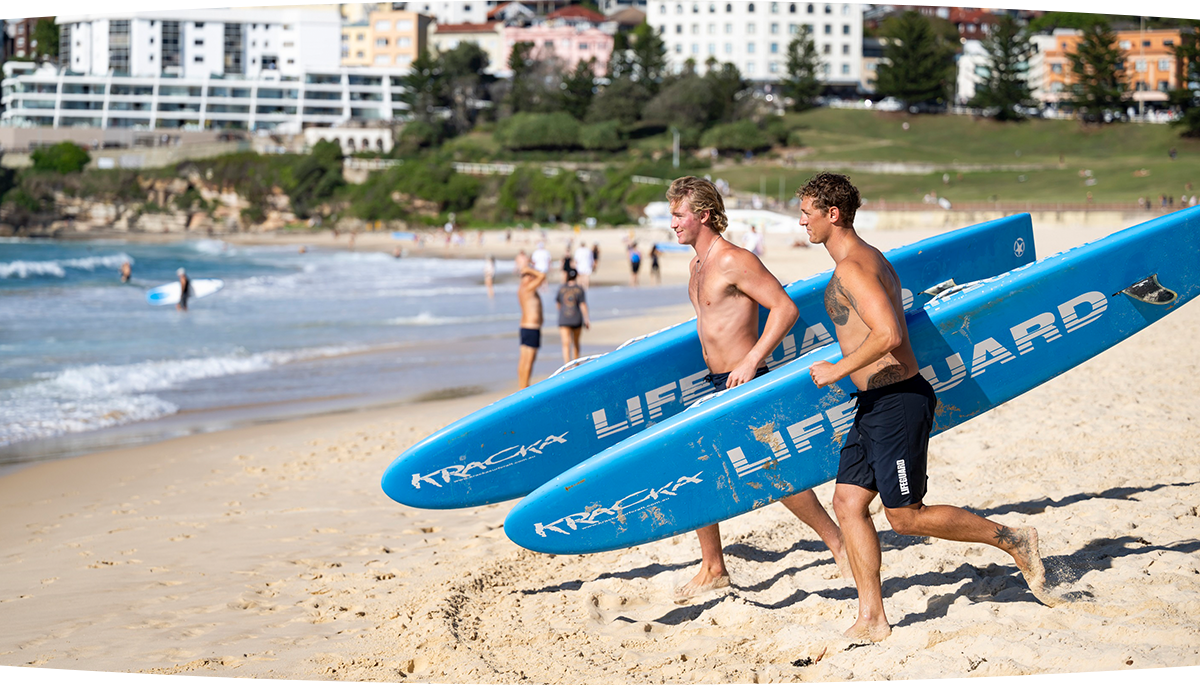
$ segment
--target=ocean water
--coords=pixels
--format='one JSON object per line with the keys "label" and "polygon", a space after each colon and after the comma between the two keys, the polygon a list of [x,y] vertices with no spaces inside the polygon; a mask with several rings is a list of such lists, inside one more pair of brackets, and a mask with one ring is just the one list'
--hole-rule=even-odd
{"label": "ocean water", "polygon": [[[115,241],[65,242],[0,239],[0,466],[78,454],[102,448],[262,421],[394,403],[401,412],[405,402],[502,390],[515,384],[519,311],[511,262],[499,262],[494,298],[488,298],[483,282],[483,260],[396,258],[382,252],[234,246],[214,239],[156,245]],[[638,314],[654,308],[687,302],[683,287],[644,287],[594,287],[588,294],[593,320]],[[193,278],[220,278],[225,288],[210,297],[191,300],[188,312],[146,303],[146,290],[173,281],[180,266]],[[535,374],[550,373],[561,361],[554,326],[553,285],[543,297],[547,322]],[[129,260],[134,274],[129,284],[120,283],[118,269]],[[583,354],[606,351],[589,346],[585,331]]]}

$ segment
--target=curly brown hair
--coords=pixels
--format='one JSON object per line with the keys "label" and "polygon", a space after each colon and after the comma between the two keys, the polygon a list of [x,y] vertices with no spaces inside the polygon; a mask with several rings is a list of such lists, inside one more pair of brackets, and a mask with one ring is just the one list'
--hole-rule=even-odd
{"label": "curly brown hair", "polygon": [[707,225],[718,234],[723,233],[729,225],[721,195],[712,182],[705,179],[692,176],[680,177],[672,182],[666,194],[669,204],[674,205],[677,201],[687,198],[692,213],[701,214],[706,211],[710,213]]}
{"label": "curly brown hair", "polygon": [[860,192],[850,181],[849,176],[827,172],[822,172],[813,176],[795,194],[800,198],[809,197],[813,199],[813,207],[827,214],[829,207],[837,207],[846,226],[852,226],[857,209],[862,205]]}

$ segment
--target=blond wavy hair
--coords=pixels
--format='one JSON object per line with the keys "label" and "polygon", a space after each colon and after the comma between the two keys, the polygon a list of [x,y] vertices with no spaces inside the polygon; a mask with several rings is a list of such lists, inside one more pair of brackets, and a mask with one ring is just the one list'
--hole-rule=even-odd
{"label": "blond wavy hair", "polygon": [[705,179],[692,176],[680,177],[672,182],[666,194],[668,202],[673,206],[678,201],[686,199],[692,212],[698,215],[707,211],[709,215],[707,224],[716,234],[722,234],[728,226],[728,222],[722,197],[713,183]]}

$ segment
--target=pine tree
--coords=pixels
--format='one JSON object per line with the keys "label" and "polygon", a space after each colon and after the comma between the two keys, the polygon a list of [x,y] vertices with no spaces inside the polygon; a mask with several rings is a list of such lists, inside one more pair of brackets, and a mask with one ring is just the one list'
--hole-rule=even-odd
{"label": "pine tree", "polygon": [[821,65],[821,60],[807,25],[801,25],[802,31],[788,44],[786,63],[787,74],[780,84],[784,95],[792,99],[791,111],[800,112],[815,107],[817,98],[823,88],[818,76]]}
{"label": "pine tree", "polygon": [[982,43],[988,54],[988,75],[985,82],[979,86],[970,104],[976,107],[997,110],[993,117],[1000,121],[1014,121],[1026,118],[1019,108],[1035,106],[1026,78],[1029,58],[1033,51],[1031,41],[1013,17],[1003,14],[993,26],[991,33]]}
{"label": "pine tree", "polygon": [[946,99],[948,87],[954,80],[954,48],[934,31],[928,19],[914,11],[906,11],[888,22],[884,28],[887,41],[878,71],[876,90],[880,96],[897,98],[907,107],[922,103],[942,102]]}
{"label": "pine tree", "polygon": [[1105,121],[1105,114],[1122,113],[1127,105],[1124,78],[1124,56],[1118,47],[1116,35],[1106,23],[1098,23],[1083,31],[1082,40],[1077,44],[1075,52],[1068,54],[1074,78],[1070,102],[1085,122],[1101,123]]}

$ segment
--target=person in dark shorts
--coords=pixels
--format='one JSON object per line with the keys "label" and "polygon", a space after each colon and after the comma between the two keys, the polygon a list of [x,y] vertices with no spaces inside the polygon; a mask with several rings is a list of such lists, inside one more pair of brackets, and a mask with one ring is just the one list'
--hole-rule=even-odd
{"label": "person in dark shorts", "polygon": [[558,309],[558,322],[561,338],[564,364],[580,357],[580,338],[582,328],[590,328],[590,320],[585,291],[577,282],[578,273],[573,269],[564,270],[564,283],[560,288],[556,297]]}
{"label": "person in dark shorts", "polygon": [[656,245],[652,245],[649,255],[651,261],[650,270],[651,277],[655,284],[661,284],[661,277],[659,259],[660,253]]}
{"label": "person in dark shorts", "polygon": [[843,174],[819,173],[800,188],[800,225],[806,229],[811,243],[824,245],[836,264],[823,298],[843,356],[835,363],[815,361],[808,370],[816,387],[824,387],[849,377],[859,391],[856,418],[843,444],[834,497],[834,510],[840,524],[858,592],[858,617],[844,635],[853,639],[880,641],[892,632],[883,607],[880,572],[883,554],[869,508],[876,496],[881,497],[887,519],[895,533],[988,544],[1010,554],[1036,597],[1050,606],[1059,600],[1044,593],[1045,576],[1035,528],[1009,528],[952,505],[925,505],[927,448],[937,401],[933,390],[919,372],[905,321],[899,278],[886,258],[857,234],[852,223],[862,200],[858,191]]}
{"label": "person in dark shorts", "polygon": [[516,271],[519,275],[518,296],[521,308],[519,332],[518,388],[525,388],[529,386],[533,367],[541,340],[541,327],[543,323],[542,304],[538,289],[545,281],[546,277],[545,273],[531,267],[529,259],[522,250],[516,260]]}
{"label": "person in dark shorts", "polygon": [[641,254],[637,247],[637,242],[631,242],[628,247],[628,251],[631,274],[631,278],[630,282],[632,286],[638,285],[638,273],[640,269],[641,259]]}

